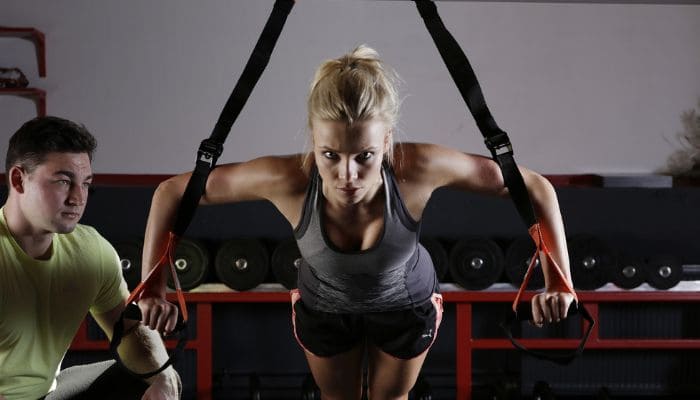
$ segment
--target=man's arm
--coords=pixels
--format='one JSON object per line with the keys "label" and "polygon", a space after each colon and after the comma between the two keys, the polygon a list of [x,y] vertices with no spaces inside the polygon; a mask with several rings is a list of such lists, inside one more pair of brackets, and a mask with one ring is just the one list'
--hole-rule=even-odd
{"label": "man's arm", "polygon": [[[158,333],[144,326],[139,322],[125,320],[125,334],[118,349],[119,354],[126,366],[134,372],[143,373],[155,370],[167,361],[168,355],[163,342]],[[146,380],[150,386],[143,399],[179,399],[181,392],[181,384],[179,376],[172,366],[170,366],[160,373]],[[125,307],[123,303],[111,310],[98,314],[93,314],[94,318],[111,341],[114,325],[118,320]]]}

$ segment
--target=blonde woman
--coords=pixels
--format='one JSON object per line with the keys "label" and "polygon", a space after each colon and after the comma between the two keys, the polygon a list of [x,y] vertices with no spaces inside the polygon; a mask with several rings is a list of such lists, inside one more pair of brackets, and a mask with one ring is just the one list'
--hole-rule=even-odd
{"label": "blonde woman", "polygon": [[[418,243],[422,213],[434,190],[444,186],[500,196],[507,195],[500,169],[491,159],[432,144],[394,143],[393,134],[400,107],[392,73],[372,48],[361,46],[341,57],[323,62],[315,73],[308,99],[308,123],[312,148],[307,154],[262,157],[245,162],[222,165],[212,171],[201,204],[217,204],[251,200],[267,200],[274,204],[291,225],[303,258],[298,275],[298,290],[291,291],[294,334],[305,352],[311,371],[325,399],[360,399],[362,388],[362,360],[366,351],[369,366],[368,387],[370,399],[407,399],[439,328],[442,314],[442,301],[436,276],[428,252]],[[164,181],[154,194],[145,237],[144,260],[144,277],[155,264],[174,220],[176,209],[190,175],[186,174]],[[544,177],[523,168],[522,172],[550,248],[565,277],[570,281],[563,226],[554,189]],[[139,303],[144,313],[144,323],[162,332],[174,329],[178,309],[165,301],[165,273],[159,287]],[[573,296],[554,284],[533,298],[533,315],[537,323],[564,318]]]}

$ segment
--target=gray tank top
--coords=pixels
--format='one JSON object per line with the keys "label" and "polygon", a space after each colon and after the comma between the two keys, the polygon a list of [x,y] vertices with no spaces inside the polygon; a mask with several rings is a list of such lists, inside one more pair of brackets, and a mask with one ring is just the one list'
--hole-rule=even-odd
{"label": "gray tank top", "polygon": [[335,246],[326,235],[323,225],[323,209],[322,180],[315,167],[311,173],[311,178],[304,205],[301,220],[294,233],[302,258],[298,275],[298,287],[304,304],[316,310],[331,313],[357,313],[398,310],[411,308],[430,300],[431,295],[438,290],[438,283],[430,255],[419,243],[420,223],[415,221],[407,211],[399,193],[393,172],[389,166],[382,166],[382,172],[385,197],[383,230],[377,242],[370,249],[359,251],[342,251]]}

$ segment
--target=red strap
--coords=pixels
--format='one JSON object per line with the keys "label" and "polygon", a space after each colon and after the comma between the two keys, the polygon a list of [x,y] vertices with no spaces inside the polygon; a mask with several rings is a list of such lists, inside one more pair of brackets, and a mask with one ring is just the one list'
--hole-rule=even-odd
{"label": "red strap", "polygon": [[539,223],[536,223],[529,228],[528,231],[536,246],[536,251],[532,257],[524,278],[512,306],[514,312],[516,312],[517,306],[524,291],[527,286],[537,259],[543,255],[547,258],[547,263],[550,267],[549,270],[555,271],[558,278],[558,287],[563,287],[564,290],[574,296],[574,301],[578,303],[578,299],[576,293],[565,276],[557,263],[553,258],[545,243]]}
{"label": "red strap", "polygon": [[148,293],[148,289],[152,283],[153,280],[160,276],[162,269],[166,264],[169,265],[169,269],[175,286],[177,298],[184,322],[188,321],[188,314],[183,292],[175,269],[173,260],[179,237],[173,233],[169,231],[168,239],[163,254],[153,269],[149,273],[147,277],[142,281],[138,285],[130,295],[125,303],[129,304],[136,299],[140,299],[144,293]]}

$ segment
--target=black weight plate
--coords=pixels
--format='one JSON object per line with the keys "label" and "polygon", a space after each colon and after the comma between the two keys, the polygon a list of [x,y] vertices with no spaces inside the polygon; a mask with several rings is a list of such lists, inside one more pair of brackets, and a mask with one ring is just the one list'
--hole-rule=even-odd
{"label": "black weight plate", "polygon": [[583,290],[594,290],[603,286],[607,283],[610,272],[616,268],[617,262],[617,258],[613,250],[603,241],[593,236],[584,234],[571,237],[568,242],[570,265],[574,287]]}
{"label": "black weight plate", "polygon": [[[513,285],[519,288],[521,286],[531,259],[535,254],[536,249],[535,244],[530,236],[525,236],[513,240],[508,247],[505,256],[505,272],[508,279]],[[545,287],[544,276],[538,259],[535,265],[527,286],[527,290],[537,290]]]}
{"label": "black weight plate", "polygon": [[129,291],[132,291],[141,282],[141,277],[142,245],[142,241],[135,239],[114,241],[112,244],[116,251],[119,257],[122,270],[122,274],[127,284]]}
{"label": "black weight plate", "polygon": [[450,252],[449,263],[450,273],[455,282],[464,288],[470,290],[481,290],[487,288],[497,281],[502,275],[504,267],[504,257],[501,249],[496,243],[488,239],[465,239],[457,242]]}
{"label": "black weight plate", "polygon": [[421,237],[420,242],[430,255],[436,272],[437,277],[440,282],[444,282],[449,266],[449,261],[447,252],[439,240],[428,237]]}
{"label": "black weight plate", "polygon": [[297,282],[298,268],[302,258],[296,242],[293,238],[282,241],[276,246],[271,258],[271,268],[276,281],[280,283],[287,289],[291,290],[297,287]]}
{"label": "black weight plate", "polygon": [[632,289],[637,287],[646,281],[647,272],[648,268],[643,258],[627,255],[620,257],[620,258],[616,266],[611,271],[610,281],[617,286],[624,289]]}
{"label": "black weight plate", "polygon": [[219,247],[215,261],[215,269],[219,280],[234,290],[242,291],[251,289],[257,286],[264,281],[268,274],[269,270],[269,256],[266,248],[259,240],[253,239],[233,239],[225,242]]}
{"label": "black weight plate", "polygon": [[[209,266],[209,255],[207,250],[201,242],[187,238],[183,238],[179,240],[173,259],[179,282],[183,290],[191,290],[203,283],[207,275]],[[169,274],[168,285],[171,289],[174,289],[174,284]]]}
{"label": "black weight plate", "polygon": [[648,284],[657,289],[666,290],[676,286],[681,280],[683,271],[681,262],[678,258],[671,255],[660,255],[651,257],[648,261],[647,280]]}

